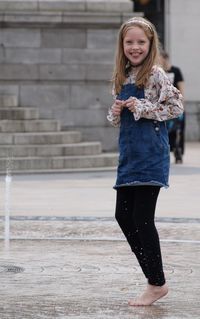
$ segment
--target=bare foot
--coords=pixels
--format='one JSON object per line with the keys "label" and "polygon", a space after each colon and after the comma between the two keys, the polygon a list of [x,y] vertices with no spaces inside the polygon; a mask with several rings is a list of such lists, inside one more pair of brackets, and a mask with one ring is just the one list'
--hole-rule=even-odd
{"label": "bare foot", "polygon": [[129,303],[130,306],[148,306],[152,304],[159,299],[165,296],[168,292],[168,288],[166,284],[165,284],[162,286],[156,286],[148,284],[147,288],[146,289],[142,295],[135,299],[130,300]]}

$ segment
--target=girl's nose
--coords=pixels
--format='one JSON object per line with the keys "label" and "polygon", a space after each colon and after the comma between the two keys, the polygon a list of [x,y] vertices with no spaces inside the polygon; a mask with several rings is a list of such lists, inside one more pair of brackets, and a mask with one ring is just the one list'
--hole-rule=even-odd
{"label": "girl's nose", "polygon": [[137,50],[139,47],[140,46],[136,43],[133,43],[131,47],[133,50]]}

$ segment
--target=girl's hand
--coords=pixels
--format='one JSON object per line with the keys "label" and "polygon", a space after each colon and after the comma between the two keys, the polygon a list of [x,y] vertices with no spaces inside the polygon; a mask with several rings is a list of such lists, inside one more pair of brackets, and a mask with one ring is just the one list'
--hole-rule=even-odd
{"label": "girl's hand", "polygon": [[120,100],[115,100],[115,102],[112,106],[111,108],[113,115],[118,116],[121,114],[124,104],[124,101]]}
{"label": "girl's hand", "polygon": [[125,101],[124,102],[124,106],[128,108],[130,111],[134,113],[136,110],[136,101],[137,99],[133,97],[131,97]]}

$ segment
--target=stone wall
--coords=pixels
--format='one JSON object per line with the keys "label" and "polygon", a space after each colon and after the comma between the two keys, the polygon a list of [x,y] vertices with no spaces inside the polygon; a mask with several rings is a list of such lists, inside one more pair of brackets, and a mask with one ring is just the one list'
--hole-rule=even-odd
{"label": "stone wall", "polygon": [[117,132],[107,123],[106,116],[108,107],[112,102],[110,91],[110,82],[112,71],[117,31],[122,22],[132,16],[132,3],[128,0],[94,1],[96,0],[74,1],[65,0],[47,1],[43,0],[37,1],[10,0],[10,1],[0,1],[0,18],[1,22],[0,37],[0,94],[17,94],[19,106],[39,107],[42,118],[55,118],[61,121],[62,128],[81,130],[85,140],[102,140],[104,150],[116,148],[116,138]]}

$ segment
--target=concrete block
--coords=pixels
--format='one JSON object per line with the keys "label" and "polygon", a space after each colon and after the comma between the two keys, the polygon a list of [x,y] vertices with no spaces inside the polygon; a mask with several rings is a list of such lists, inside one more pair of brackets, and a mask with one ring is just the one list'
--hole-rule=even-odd
{"label": "concrete block", "polygon": [[79,143],[75,144],[67,145],[62,149],[62,155],[66,156],[89,155],[96,155],[101,153],[101,143],[99,142],[82,142],[84,143]]}
{"label": "concrete block", "polygon": [[111,0],[107,1],[97,0],[88,0],[86,2],[86,7],[87,11],[91,11],[108,12],[117,12],[121,13],[123,11],[132,11],[133,9],[133,3],[130,2],[132,1],[123,0],[125,1],[119,0]]}
{"label": "concrete block", "polygon": [[36,107],[40,108],[40,113],[42,117],[51,118],[56,118],[56,112],[57,108],[61,108],[65,109],[69,107],[69,86],[65,85],[59,85],[57,83],[50,85],[37,84],[27,85],[21,85],[20,92],[20,96],[19,98],[21,106],[29,106]]}
{"label": "concrete block", "polygon": [[87,48],[90,49],[109,49],[113,50],[113,54],[114,56],[114,51],[113,49],[115,48],[117,40],[117,30],[115,29],[88,29],[87,32]]}
{"label": "concrete block", "polygon": [[17,84],[18,85],[6,84],[0,84],[0,95],[14,95],[18,97],[19,93],[19,85]]}
{"label": "concrete block", "polygon": [[12,144],[13,142],[13,134],[7,134],[1,133],[0,136],[0,145]]}
{"label": "concrete block", "polygon": [[36,47],[40,47],[41,40],[40,37],[40,30],[36,28],[32,29],[28,29],[18,28],[17,29],[11,28],[7,28],[3,29],[4,28],[0,29],[0,42],[3,47],[16,47],[14,48],[21,47],[31,48]]}
{"label": "concrete block", "polygon": [[118,11],[120,6],[117,3],[116,5],[116,0],[114,4],[113,1],[110,1],[109,5],[104,1],[86,1],[86,11],[103,12],[110,11],[106,9],[110,8],[109,7],[113,9],[114,11]]}
{"label": "concrete block", "polygon": [[57,29],[45,29],[41,30],[41,47],[46,48],[86,48],[86,31],[83,29],[79,30],[81,29],[55,28]]}
{"label": "concrete block", "polygon": [[12,157],[13,152],[12,150],[12,146],[10,145],[11,146],[5,145],[1,145],[0,159],[1,158],[5,158]]}
{"label": "concrete block", "polygon": [[67,144],[76,143],[81,141],[81,133],[79,132],[73,131],[75,132],[68,131],[70,132],[52,132],[44,133],[46,132],[36,133],[29,133],[23,134],[25,133],[19,133],[13,134],[13,143],[17,145],[18,144],[22,145],[23,144]]}
{"label": "concrete block", "polygon": [[[113,153],[106,153],[108,154],[88,155],[80,156],[76,156],[58,157],[60,156],[52,157],[19,157],[13,158],[12,163],[12,172],[16,172],[31,171],[35,172],[51,170],[52,169],[79,169],[83,168],[106,167],[115,167],[117,163],[117,155]],[[6,171],[7,163],[7,159],[0,158],[0,172]]]}
{"label": "concrete block", "polygon": [[104,12],[106,13],[98,12],[72,12],[74,13],[68,12],[64,12],[63,15],[63,20],[62,18],[63,23],[68,24],[70,27],[74,25],[75,26],[79,25],[82,26],[86,27],[90,26],[95,27],[103,26],[105,29],[105,27],[109,27],[114,25],[118,27],[121,25],[121,14],[111,13]]}
{"label": "concrete block", "polygon": [[98,110],[92,109],[88,110],[80,109],[75,111],[71,109],[72,110],[66,110],[65,117],[66,118],[60,119],[61,123],[61,125],[63,124],[69,127],[85,126],[88,127],[105,126],[106,121],[106,111],[104,110]]}
{"label": "concrete block", "polygon": [[62,52],[62,62],[68,64],[75,63],[79,64],[80,63],[98,63],[98,61],[101,61],[106,64],[107,63],[113,64],[114,62],[114,50],[110,49],[72,49],[68,48],[70,49],[63,49]]}
{"label": "concrete block", "polygon": [[[100,154],[101,150],[101,144],[98,142],[88,142],[86,143],[80,143],[64,145],[50,145],[38,146],[34,148],[34,156],[74,156],[91,155]],[[31,147],[31,148],[33,152],[33,147]]]}
{"label": "concrete block", "polygon": [[94,127],[90,126],[88,127],[80,126],[75,127],[82,132],[83,140],[91,141],[95,141],[97,140],[101,141],[102,145],[102,150],[107,152],[111,152],[115,151],[115,153],[118,149],[118,141],[119,129],[111,126],[107,127]]}
{"label": "concrete block", "polygon": [[103,64],[98,63],[100,64],[87,64],[86,67],[86,80],[95,80],[93,81],[101,80],[108,81],[108,84],[110,80],[111,81],[113,70],[113,65],[111,64]]}
{"label": "concrete block", "polygon": [[2,49],[0,49],[0,63],[13,64],[39,64],[46,63],[50,64],[55,63],[53,64],[61,63],[61,49],[46,49],[42,48],[42,49],[38,48],[38,49],[33,48],[29,49],[23,48],[6,48],[8,49],[4,49],[4,54],[1,55]]}
{"label": "concrete block", "polygon": [[117,12],[128,11],[132,10],[133,4],[128,0],[111,0],[107,1],[103,0],[58,0],[28,0],[30,1],[24,0],[0,0],[0,11],[4,12],[23,11],[53,11],[82,11],[82,12],[87,11],[96,12],[94,11],[107,12]]}
{"label": "concrete block", "polygon": [[14,132],[12,133],[19,132],[50,132],[59,131],[60,129],[60,123],[56,120],[1,120],[0,123],[0,132]]}
{"label": "concrete block", "polygon": [[8,64],[4,65],[0,65],[0,80],[38,80],[39,78],[39,74],[37,65],[13,64]]}
{"label": "concrete block", "polygon": [[116,154],[99,154],[101,155],[82,156],[81,157],[75,156],[71,157],[66,157],[64,160],[64,167],[67,168],[85,168],[104,167],[112,167],[116,166],[117,162],[117,158]]}
{"label": "concrete block", "polygon": [[99,81],[95,84],[94,82],[83,83],[77,84],[72,84],[70,92],[71,92],[70,99],[70,107],[73,109],[79,108],[80,109],[94,109],[98,111],[100,109],[104,109],[108,110],[109,107],[113,104],[113,100],[111,94],[111,87],[110,83],[104,81],[100,82]]}
{"label": "concrete block", "polygon": [[1,0],[0,3],[0,11],[4,12],[11,11],[26,11],[24,10],[36,11],[38,6],[37,1],[33,0],[28,0],[30,1],[24,0]]}
{"label": "concrete block", "polygon": [[33,12],[29,13],[17,12],[16,11],[13,13],[9,13],[4,15],[2,21],[7,24],[11,24],[22,25],[24,24],[32,26],[33,25],[39,26],[44,26],[48,25],[48,27],[55,27],[56,24],[61,24],[62,22],[62,13],[60,12],[52,13],[54,12],[40,12],[38,11],[34,13]]}
{"label": "concrete block", "polygon": [[59,64],[61,65],[40,65],[39,67],[39,71],[40,75],[39,76],[40,80],[52,80],[56,81],[63,80],[70,80],[68,81],[77,80],[82,80],[86,79],[86,69],[85,65],[81,65],[73,64],[69,65],[63,64]]}
{"label": "concrete block", "polygon": [[9,156],[13,158],[18,157],[25,157],[58,156],[72,156],[91,155],[95,155],[100,154],[101,150],[101,144],[98,142],[89,142],[85,143],[80,143],[64,145],[28,145],[1,145],[1,149],[0,156],[1,158],[5,157],[9,157]]}
{"label": "concrete block", "polygon": [[39,0],[38,6],[39,4],[39,10],[50,11],[72,11],[84,11],[85,9],[85,1],[75,0],[56,0],[58,1],[52,0]]}
{"label": "concrete block", "polygon": [[[1,149],[0,158],[6,158],[8,157],[14,159],[12,158],[26,156],[31,156],[31,146],[30,149],[19,146],[7,145],[1,145]],[[34,153],[33,152],[32,157]]]}
{"label": "concrete block", "polygon": [[[51,169],[52,167],[52,159],[50,158],[41,158],[43,157],[35,158],[27,158],[23,157],[25,158],[15,158],[13,161],[13,167],[12,171],[23,171],[39,169],[41,170],[44,169]],[[0,160],[0,164],[1,166],[1,162]]]}
{"label": "concrete block", "polygon": [[0,111],[0,120],[14,120],[31,119],[38,119],[39,115],[39,113],[38,109],[34,108],[26,108],[19,107],[15,108],[1,108]]}
{"label": "concrete block", "polygon": [[0,108],[5,107],[5,108],[8,107],[14,107],[18,106],[18,97],[15,95],[0,95]]}

